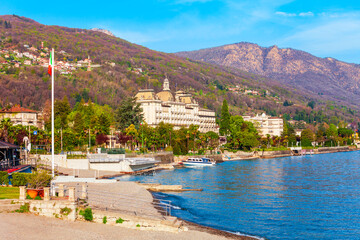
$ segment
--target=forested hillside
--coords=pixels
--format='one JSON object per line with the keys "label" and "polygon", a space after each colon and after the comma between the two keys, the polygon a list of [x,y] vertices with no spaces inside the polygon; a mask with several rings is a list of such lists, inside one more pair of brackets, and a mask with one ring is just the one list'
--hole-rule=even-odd
{"label": "forested hillside", "polygon": [[[158,52],[97,31],[44,25],[27,18],[14,15],[0,16],[0,107],[5,107],[12,104],[18,104],[35,109],[42,109],[46,101],[50,99],[50,79],[47,73],[46,63],[51,48],[55,48],[55,59],[57,63],[62,62],[64,67],[56,73],[56,98],[61,99],[66,95],[72,105],[82,99],[86,101],[90,100],[101,105],[107,104],[116,109],[120,101],[127,96],[133,96],[141,88],[154,88],[156,92],[161,89],[163,79],[167,76],[170,81],[170,86],[173,91],[182,89],[192,93],[202,106],[219,112],[223,99],[228,99],[231,113],[240,114],[265,112],[272,115],[281,115],[311,122],[330,121],[332,116],[334,122],[344,120],[348,122],[357,121],[358,112],[346,106],[327,100],[320,95],[313,96],[306,91],[293,89],[273,80],[250,73],[182,58],[175,55]],[[87,63],[91,58],[91,71],[87,71]],[[24,56],[30,52],[30,57]]]}

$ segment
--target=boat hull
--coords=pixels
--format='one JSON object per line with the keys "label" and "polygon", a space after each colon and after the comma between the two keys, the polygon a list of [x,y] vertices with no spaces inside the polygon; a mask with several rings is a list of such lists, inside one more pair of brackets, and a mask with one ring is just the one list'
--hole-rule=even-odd
{"label": "boat hull", "polygon": [[183,165],[186,166],[196,167],[197,166],[201,167],[204,166],[213,166],[216,164],[214,163],[197,163],[187,162],[183,162]]}

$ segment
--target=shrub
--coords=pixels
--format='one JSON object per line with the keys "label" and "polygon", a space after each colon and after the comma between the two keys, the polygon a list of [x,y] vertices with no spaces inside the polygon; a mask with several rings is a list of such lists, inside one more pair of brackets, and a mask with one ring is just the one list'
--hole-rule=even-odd
{"label": "shrub", "polygon": [[46,171],[39,171],[37,172],[36,172],[29,174],[27,178],[28,182],[28,187],[37,189],[42,187],[46,187],[50,185],[50,182],[52,178]]}
{"label": "shrub", "polygon": [[40,196],[37,196],[33,199],[36,200],[42,200]]}
{"label": "shrub", "polygon": [[86,221],[92,221],[93,219],[92,209],[91,208],[87,208],[84,210],[80,210],[79,214],[83,216]]}
{"label": "shrub", "polygon": [[107,222],[107,217],[105,215],[103,218],[103,224],[106,224]]}
{"label": "shrub", "polygon": [[17,187],[18,186],[25,186],[28,182],[27,177],[31,174],[27,173],[12,173],[12,177],[11,181],[12,185]]}
{"label": "shrub", "polygon": [[15,212],[22,213],[28,213],[30,208],[30,207],[29,203],[25,203],[25,204],[20,206],[20,209],[16,210],[15,211]]}
{"label": "shrub", "polygon": [[116,223],[120,223],[120,224],[124,222],[124,221],[120,216],[116,221]]}
{"label": "shrub", "polygon": [[68,208],[69,207],[65,207],[60,209],[60,214],[67,216],[68,215],[71,213],[72,209]]}
{"label": "shrub", "polygon": [[0,185],[4,184],[7,185],[9,184],[8,173],[4,171],[0,171]]}
{"label": "shrub", "polygon": [[169,146],[165,148],[165,151],[169,152],[173,152],[173,147],[171,146]]}

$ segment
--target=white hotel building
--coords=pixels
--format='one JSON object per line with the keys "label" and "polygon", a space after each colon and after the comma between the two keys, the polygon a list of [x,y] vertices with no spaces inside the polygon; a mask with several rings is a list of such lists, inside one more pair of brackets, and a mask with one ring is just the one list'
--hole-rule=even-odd
{"label": "white hotel building", "polygon": [[257,114],[255,117],[247,116],[243,116],[244,121],[248,121],[252,122],[259,132],[260,136],[266,137],[268,133],[271,137],[274,136],[281,136],[281,135],[283,131],[283,118],[273,117],[268,116],[264,113],[260,115]]}
{"label": "white hotel building", "polygon": [[191,95],[182,91],[177,91],[175,94],[175,99],[169,88],[169,82],[167,78],[164,80],[163,91],[156,94],[153,89],[142,89],[136,94],[137,102],[140,104],[144,114],[144,119],[149,126],[156,127],[161,122],[168,123],[174,125],[174,129],[178,129],[181,127],[189,127],[191,124],[200,126],[198,131],[203,132],[213,131],[218,133],[218,127],[215,120],[215,112],[207,109],[200,108],[198,103],[193,99]]}

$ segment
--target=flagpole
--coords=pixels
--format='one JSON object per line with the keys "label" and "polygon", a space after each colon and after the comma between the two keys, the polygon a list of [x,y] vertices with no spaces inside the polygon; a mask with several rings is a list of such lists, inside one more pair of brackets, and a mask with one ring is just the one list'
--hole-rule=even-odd
{"label": "flagpole", "polygon": [[52,141],[52,176],[54,179],[54,74],[54,48],[52,48],[51,65],[51,69],[52,85],[52,89],[51,96],[52,102],[51,123]]}

